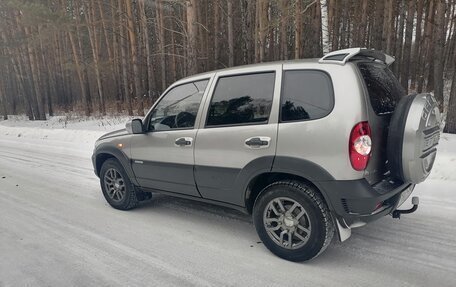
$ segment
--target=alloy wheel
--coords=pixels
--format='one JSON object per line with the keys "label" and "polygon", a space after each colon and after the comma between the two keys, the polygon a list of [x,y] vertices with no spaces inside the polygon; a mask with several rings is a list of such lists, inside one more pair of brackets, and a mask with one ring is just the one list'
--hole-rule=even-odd
{"label": "alloy wheel", "polygon": [[269,236],[275,243],[284,248],[289,249],[297,249],[303,246],[309,239],[311,232],[311,223],[307,212],[302,205],[295,200],[287,197],[279,197],[270,201],[267,205],[264,211],[263,218],[264,226]]}
{"label": "alloy wheel", "polygon": [[125,182],[120,173],[116,169],[112,168],[111,168],[106,171],[106,172],[104,176],[104,182],[106,189],[107,194],[109,198],[116,202],[118,202],[122,201],[125,196],[126,192],[126,189]]}

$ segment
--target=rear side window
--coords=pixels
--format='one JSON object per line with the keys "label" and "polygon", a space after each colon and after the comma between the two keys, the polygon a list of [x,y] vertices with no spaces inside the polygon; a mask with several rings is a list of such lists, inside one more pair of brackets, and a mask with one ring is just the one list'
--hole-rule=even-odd
{"label": "rear side window", "polygon": [[324,117],[330,113],[334,105],[334,100],[332,84],[330,77],[325,72],[313,70],[294,70],[292,71],[285,71],[284,76],[284,82],[282,91],[281,108],[281,121],[283,122],[318,119]]}
{"label": "rear side window", "polygon": [[405,93],[402,87],[392,72],[385,65],[372,63],[359,63],[358,66],[365,83],[369,96],[371,105],[374,111],[378,115],[383,115],[392,113],[401,97],[405,96]]}
{"label": "rear side window", "polygon": [[268,122],[271,109],[274,91],[275,77],[275,72],[252,74],[223,77],[218,80],[210,105],[206,126],[219,126],[264,123]]}

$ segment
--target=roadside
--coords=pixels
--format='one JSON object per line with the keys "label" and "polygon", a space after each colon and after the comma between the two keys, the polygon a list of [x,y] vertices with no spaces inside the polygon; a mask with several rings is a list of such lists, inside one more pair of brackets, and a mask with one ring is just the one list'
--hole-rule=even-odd
{"label": "roadside", "polygon": [[0,286],[61,286],[92,285],[109,286],[142,285],[171,286],[431,286],[456,286],[456,197],[454,190],[456,179],[456,135],[442,134],[437,161],[430,178],[416,188],[416,195],[420,196],[421,202],[418,212],[398,220],[386,217],[363,228],[355,229],[350,239],[343,243],[333,242],[326,252],[311,262],[302,264],[288,262],[271,255],[259,241],[249,217],[238,212],[202,203],[162,196],[130,212],[123,212],[110,208],[103,199],[97,179],[93,173],[90,158],[95,139],[105,132],[123,127],[126,119],[67,122],[65,127],[57,120],[31,123],[19,120],[0,122]]}

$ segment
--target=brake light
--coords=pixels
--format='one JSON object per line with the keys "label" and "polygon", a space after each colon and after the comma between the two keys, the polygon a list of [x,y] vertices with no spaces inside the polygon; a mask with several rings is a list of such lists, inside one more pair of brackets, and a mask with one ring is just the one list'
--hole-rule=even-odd
{"label": "brake light", "polygon": [[355,125],[352,130],[350,136],[349,147],[349,151],[350,161],[352,166],[355,170],[360,171],[364,170],[367,166],[370,157],[372,145],[371,134],[371,130],[369,125],[367,121],[361,122]]}

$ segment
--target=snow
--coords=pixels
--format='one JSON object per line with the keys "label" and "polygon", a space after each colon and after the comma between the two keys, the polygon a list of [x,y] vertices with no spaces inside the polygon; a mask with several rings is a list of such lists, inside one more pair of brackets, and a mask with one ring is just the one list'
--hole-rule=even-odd
{"label": "snow", "polygon": [[49,141],[55,144],[59,143],[65,146],[69,143],[73,144],[80,150],[84,150],[92,153],[94,142],[102,135],[110,131],[124,128],[126,123],[131,117],[117,117],[91,118],[71,116],[60,116],[52,117],[46,121],[28,121],[25,116],[9,116],[9,119],[5,121],[0,121],[0,138],[5,137],[14,137],[23,138],[23,141],[32,143],[36,142]]}
{"label": "snow", "polygon": [[438,148],[437,159],[432,171],[431,172],[430,179],[434,180],[451,181],[456,181],[456,135],[452,134],[442,134],[439,144]]}
{"label": "snow", "polygon": [[101,193],[98,180],[94,174],[90,159],[94,142],[103,133],[123,127],[128,118],[85,119],[81,118],[54,117],[44,122],[29,122],[18,117],[0,123],[0,286],[97,286],[101,285],[124,286],[152,285],[157,286],[432,286],[456,286],[456,198],[454,186],[456,182],[456,135],[442,134],[437,159],[430,178],[416,188],[414,195],[420,196],[421,202],[417,212],[398,220],[387,217],[355,230],[348,241],[341,243],[334,240],[326,252],[311,262],[298,264],[281,260],[269,252],[259,241],[249,216],[217,206],[164,196],[157,196],[154,200],[128,212],[118,211],[108,206]]}

